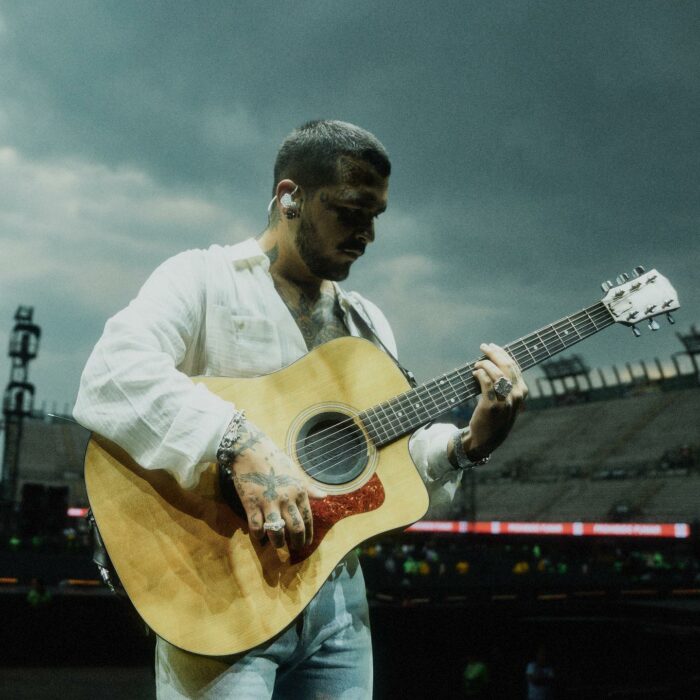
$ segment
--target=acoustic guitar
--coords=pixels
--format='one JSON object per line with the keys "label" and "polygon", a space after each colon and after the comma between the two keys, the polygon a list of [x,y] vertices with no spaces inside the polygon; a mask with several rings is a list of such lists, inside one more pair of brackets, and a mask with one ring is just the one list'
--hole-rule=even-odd
{"label": "acoustic guitar", "polygon": [[[85,475],[90,505],[109,556],[130,600],[149,627],[175,646],[202,655],[226,655],[245,651],[275,636],[298,616],[344,556],[361,542],[388,530],[405,527],[424,516],[428,506],[428,493],[410,457],[408,446],[411,433],[479,394],[479,384],[472,376],[472,362],[412,389],[392,359],[367,340],[349,337],[328,342],[282,370],[257,378],[196,378],[214,393],[246,409],[247,416],[287,452],[327,496],[312,502],[315,536],[312,544],[296,554],[251,540],[246,522],[221,483],[216,465],[209,465],[194,490],[182,490],[168,471],[142,469],[121,448],[100,435],[93,434],[86,452]],[[659,328],[655,317],[679,308],[676,291],[660,273],[636,268],[632,277],[620,276],[617,285],[605,283],[603,300],[505,346],[524,371],[616,322],[628,325],[638,334],[635,323],[647,318],[652,329]]]}

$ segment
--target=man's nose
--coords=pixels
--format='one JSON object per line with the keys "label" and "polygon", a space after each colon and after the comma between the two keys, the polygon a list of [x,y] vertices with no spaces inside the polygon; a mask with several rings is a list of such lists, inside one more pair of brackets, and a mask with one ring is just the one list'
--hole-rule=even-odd
{"label": "man's nose", "polygon": [[370,223],[365,229],[357,234],[357,238],[361,240],[365,246],[375,240],[374,224]]}

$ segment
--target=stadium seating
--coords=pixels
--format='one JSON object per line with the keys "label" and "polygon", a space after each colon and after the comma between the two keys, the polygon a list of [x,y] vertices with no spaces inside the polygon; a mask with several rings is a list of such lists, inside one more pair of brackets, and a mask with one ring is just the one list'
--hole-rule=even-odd
{"label": "stadium seating", "polygon": [[[695,455],[700,444],[700,389],[663,391],[643,395],[526,412],[518,420],[509,439],[494,454],[490,464],[479,471],[476,496],[478,519],[545,520],[607,520],[617,504],[623,504],[631,515],[642,521],[690,521],[700,517],[700,464],[675,470],[662,466],[664,454],[679,450],[684,445],[695,446]],[[465,503],[471,500],[465,493]]]}

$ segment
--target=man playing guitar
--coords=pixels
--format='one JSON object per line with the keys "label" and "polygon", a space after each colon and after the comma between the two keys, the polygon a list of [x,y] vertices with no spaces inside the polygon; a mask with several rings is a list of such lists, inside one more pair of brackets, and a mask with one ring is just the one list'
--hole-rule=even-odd
{"label": "man playing guitar", "polygon": [[[142,468],[167,470],[183,489],[193,489],[209,463],[218,462],[232,480],[245,512],[250,539],[294,552],[309,546],[314,540],[313,501],[327,495],[246,413],[246,405],[224,400],[189,378],[200,375],[254,377],[277,371],[331,340],[348,335],[363,336],[395,355],[396,346],[389,325],[378,308],[358,294],[344,292],[339,285],[375,237],[374,220],[387,208],[390,161],[383,146],[373,135],[353,125],[336,121],[313,121],[290,133],[278,151],[267,227],[259,237],[236,245],[189,251],[168,260],[154,272],[132,303],[109,321],[83,373],[75,414],[80,423],[120,445]],[[368,613],[361,571],[354,553],[343,558],[304,610],[285,630],[243,654],[210,656],[187,651],[158,637],[155,681],[159,698],[371,697],[372,671]],[[482,393],[466,430],[439,423],[416,431],[411,441],[411,455],[431,497],[432,516],[451,502],[463,469],[483,462],[506,437],[528,392],[517,363],[506,350],[492,344],[482,344],[483,358],[473,366]]]}

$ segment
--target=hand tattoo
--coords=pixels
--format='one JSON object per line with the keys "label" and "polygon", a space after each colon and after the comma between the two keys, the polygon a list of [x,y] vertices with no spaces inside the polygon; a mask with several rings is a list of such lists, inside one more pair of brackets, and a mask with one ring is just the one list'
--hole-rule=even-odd
{"label": "hand tattoo", "polygon": [[237,478],[242,482],[247,482],[266,487],[263,493],[264,500],[271,501],[278,498],[276,487],[283,487],[292,486],[301,487],[301,482],[297,479],[284,475],[277,476],[271,466],[269,475],[256,472],[240,474]]}
{"label": "hand tattoo", "polygon": [[238,437],[233,446],[236,456],[242,455],[249,449],[251,449],[264,440],[264,434],[246,421],[242,426]]}

